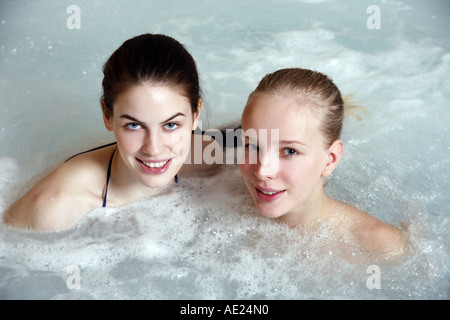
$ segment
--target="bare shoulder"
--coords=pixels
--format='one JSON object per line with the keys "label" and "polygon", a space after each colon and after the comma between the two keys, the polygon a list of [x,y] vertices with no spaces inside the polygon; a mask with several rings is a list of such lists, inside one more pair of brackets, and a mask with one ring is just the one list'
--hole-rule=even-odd
{"label": "bare shoulder", "polygon": [[347,229],[351,235],[361,246],[365,250],[369,252],[394,256],[403,255],[406,251],[406,242],[407,234],[392,225],[382,221],[355,207],[345,204],[341,204],[342,208],[345,213],[347,224]]}
{"label": "bare shoulder", "polygon": [[4,223],[17,227],[45,231],[52,231],[66,229],[73,225],[89,211],[100,206],[104,183],[109,148],[106,148],[78,156],[62,164],[32,187],[26,194],[15,202],[4,214]]}

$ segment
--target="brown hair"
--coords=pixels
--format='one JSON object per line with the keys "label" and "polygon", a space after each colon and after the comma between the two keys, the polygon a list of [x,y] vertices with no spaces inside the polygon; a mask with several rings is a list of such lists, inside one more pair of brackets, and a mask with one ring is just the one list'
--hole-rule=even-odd
{"label": "brown hair", "polygon": [[176,40],[166,35],[154,34],[144,34],[125,41],[111,56],[106,62],[103,68],[104,77],[102,83],[103,93],[101,98],[104,102],[104,111],[112,115],[113,111],[113,106],[117,95],[132,86],[138,85],[144,82],[148,82],[166,85],[177,89],[181,94],[189,99],[191,105],[191,109],[193,114],[197,112],[198,104],[201,97],[198,74],[195,61],[188,51]]}
{"label": "brown hair", "polygon": [[328,148],[334,141],[340,139],[344,115],[344,101],[341,95],[340,91],[330,78],[319,72],[306,69],[296,68],[290,68],[288,69],[281,69],[262,78],[257,87],[249,96],[249,102],[253,96],[261,93],[272,94],[293,93],[314,106],[314,110],[321,121],[321,130],[325,138],[325,143]]}

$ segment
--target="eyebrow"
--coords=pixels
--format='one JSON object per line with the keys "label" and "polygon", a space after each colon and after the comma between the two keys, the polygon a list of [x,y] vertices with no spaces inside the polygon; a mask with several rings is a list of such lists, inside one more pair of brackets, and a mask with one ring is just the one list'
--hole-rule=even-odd
{"label": "eyebrow", "polygon": [[[159,124],[163,124],[168,122],[179,116],[187,116],[184,113],[178,112],[166,120],[163,121]],[[127,114],[124,114],[119,117],[122,118],[128,119],[137,123],[142,123],[141,121]]]}
{"label": "eyebrow", "polygon": [[[282,144],[298,144],[308,147],[308,145],[300,141],[296,140],[283,140],[279,141],[280,146]],[[246,135],[244,135],[244,139],[247,141],[250,141],[252,138]]]}
{"label": "eyebrow", "polygon": [[300,144],[304,146],[308,146],[308,145],[300,141],[296,140],[283,140],[279,142],[281,143],[279,144]]}

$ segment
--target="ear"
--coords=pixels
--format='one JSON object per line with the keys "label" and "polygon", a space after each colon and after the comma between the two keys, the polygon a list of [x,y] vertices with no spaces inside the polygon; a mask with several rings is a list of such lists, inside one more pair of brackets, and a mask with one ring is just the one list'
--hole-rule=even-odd
{"label": "ear", "polygon": [[101,100],[101,104],[103,115],[103,119],[105,126],[108,131],[113,131],[112,121],[112,117],[111,113],[108,109],[104,100],[104,99]]}
{"label": "ear", "polygon": [[193,127],[192,131],[193,130],[197,129],[201,113],[203,105],[203,103],[202,99],[199,99],[198,103],[197,110],[193,115],[194,119]]}
{"label": "ear", "polygon": [[343,143],[341,140],[337,140],[333,142],[333,143],[329,148],[327,152],[327,160],[325,164],[325,166],[322,172],[322,176],[325,177],[329,176],[332,173],[339,163],[341,158],[343,154]]}

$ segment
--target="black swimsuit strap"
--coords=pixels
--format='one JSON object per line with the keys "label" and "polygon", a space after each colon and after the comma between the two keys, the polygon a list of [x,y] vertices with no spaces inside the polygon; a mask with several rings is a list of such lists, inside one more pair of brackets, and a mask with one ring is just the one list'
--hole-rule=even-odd
{"label": "black swimsuit strap", "polygon": [[[107,177],[105,190],[102,207],[106,207],[107,198],[107,194],[109,182],[111,176],[111,172],[112,162],[116,149],[114,149],[109,162],[107,172]],[[175,179],[175,183],[178,183],[178,177],[176,174],[174,178]]]}
{"label": "black swimsuit strap", "polygon": [[106,207],[107,194],[109,182],[111,174],[112,161],[116,150],[115,148],[111,156],[108,167],[107,172],[107,177],[105,190],[102,207]]}
{"label": "black swimsuit strap", "polygon": [[[117,149],[116,147],[113,152],[110,159],[108,166],[107,172],[107,176],[105,190],[102,207],[106,207],[107,198],[107,194],[109,182],[111,176],[111,172],[112,162],[115,152]],[[76,154],[72,156],[66,160],[64,161],[66,162],[75,157],[79,155],[93,151],[107,147],[117,144],[117,142],[115,142],[104,145],[85,151]],[[175,175],[174,179],[177,184],[178,182],[178,177],[179,176]]]}
{"label": "black swimsuit strap", "polygon": [[79,155],[87,153],[93,151],[97,150],[117,144],[117,142],[112,142],[114,143],[111,143],[94,148],[89,150],[78,153],[72,156],[66,160],[64,161],[66,162]]}

